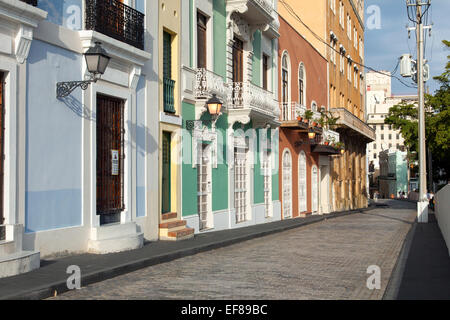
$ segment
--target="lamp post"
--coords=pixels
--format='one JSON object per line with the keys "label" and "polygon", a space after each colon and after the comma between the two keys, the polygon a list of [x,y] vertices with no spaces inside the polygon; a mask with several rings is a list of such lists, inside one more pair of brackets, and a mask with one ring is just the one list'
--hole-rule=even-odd
{"label": "lamp post", "polygon": [[89,50],[84,54],[87,67],[90,74],[90,79],[83,81],[57,82],[57,98],[62,98],[66,97],[78,87],[85,91],[91,83],[95,83],[105,72],[108,65],[111,59],[106,52],[101,46],[101,42],[96,42],[94,47],[89,48]]}

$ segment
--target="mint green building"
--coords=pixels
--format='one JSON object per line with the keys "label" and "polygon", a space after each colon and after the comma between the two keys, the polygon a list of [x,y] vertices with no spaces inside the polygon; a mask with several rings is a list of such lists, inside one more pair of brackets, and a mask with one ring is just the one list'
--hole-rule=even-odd
{"label": "mint green building", "polygon": [[[182,104],[182,198],[181,202],[182,216],[189,228],[194,228],[196,233],[247,226],[281,219],[278,179],[278,144],[279,112],[277,85],[278,17],[276,6],[272,1],[204,0],[182,1],[182,58],[181,92]],[[214,93],[223,103],[221,116],[212,118],[205,105]]]}

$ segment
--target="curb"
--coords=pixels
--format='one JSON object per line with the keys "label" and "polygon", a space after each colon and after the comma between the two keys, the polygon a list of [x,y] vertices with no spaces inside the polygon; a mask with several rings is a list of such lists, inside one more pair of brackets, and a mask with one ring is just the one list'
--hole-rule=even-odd
{"label": "curb", "polygon": [[[124,264],[101,270],[88,274],[82,276],[81,285],[83,287],[142,269],[151,266],[176,260],[181,258],[216,249],[247,241],[290,230],[302,227],[327,220],[373,210],[377,208],[374,207],[366,208],[317,216],[317,219],[312,219],[298,224],[282,226],[277,228],[267,230],[260,232],[256,232],[227,239],[200,245],[187,249],[182,249],[169,253],[124,263]],[[66,281],[58,281],[35,288],[30,291],[23,291],[11,295],[0,297],[0,300],[41,300],[70,291],[67,287]]]}
{"label": "curb", "polygon": [[404,271],[408,257],[410,252],[412,241],[413,240],[417,225],[417,218],[412,225],[405,238],[393,270],[392,271],[390,278],[382,298],[382,300],[397,300],[401,284],[403,279]]}

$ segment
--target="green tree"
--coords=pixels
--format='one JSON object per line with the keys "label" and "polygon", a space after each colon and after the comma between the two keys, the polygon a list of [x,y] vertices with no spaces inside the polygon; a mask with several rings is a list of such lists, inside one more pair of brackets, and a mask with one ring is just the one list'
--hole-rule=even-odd
{"label": "green tree", "polygon": [[[433,78],[440,83],[440,88],[432,95],[425,95],[426,111],[425,119],[426,127],[426,137],[427,147],[430,151],[432,155],[433,172],[434,180],[441,179],[449,180],[450,176],[450,112],[449,108],[450,102],[450,54],[445,69],[445,71],[440,75]],[[414,159],[418,151],[418,108],[414,105],[403,103],[392,107],[389,112],[388,116],[385,120],[385,124],[391,124],[394,128],[399,130],[405,140],[405,145],[408,150],[410,159]],[[442,41],[448,50],[450,48],[450,41]]]}

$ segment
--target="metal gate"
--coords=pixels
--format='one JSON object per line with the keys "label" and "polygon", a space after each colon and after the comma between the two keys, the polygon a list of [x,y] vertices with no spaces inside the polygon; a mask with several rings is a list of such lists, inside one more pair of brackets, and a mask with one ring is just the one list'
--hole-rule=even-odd
{"label": "metal gate", "polygon": [[236,223],[243,222],[247,220],[247,187],[248,189],[247,182],[247,148],[236,147],[235,150],[235,186],[234,191],[235,201],[236,219]]}
{"label": "metal gate", "polygon": [[124,101],[120,99],[99,95],[97,97],[97,197],[97,214],[102,215],[119,213],[125,209],[123,196],[124,184]]}
{"label": "metal gate", "polygon": [[[4,74],[0,71],[0,225],[4,224],[4,213],[3,204],[4,192],[3,188],[4,182],[4,157],[5,159],[4,152],[4,132],[5,128],[4,123],[4,116],[5,112],[4,103],[4,85],[3,80]],[[2,240],[2,232],[0,229],[0,240]]]}
{"label": "metal gate", "polygon": [[197,167],[198,189],[198,211],[200,219],[200,229],[204,229],[208,228],[209,199],[209,197],[211,190],[210,162],[210,151],[207,144],[202,144],[198,149],[198,159],[199,159]]}

